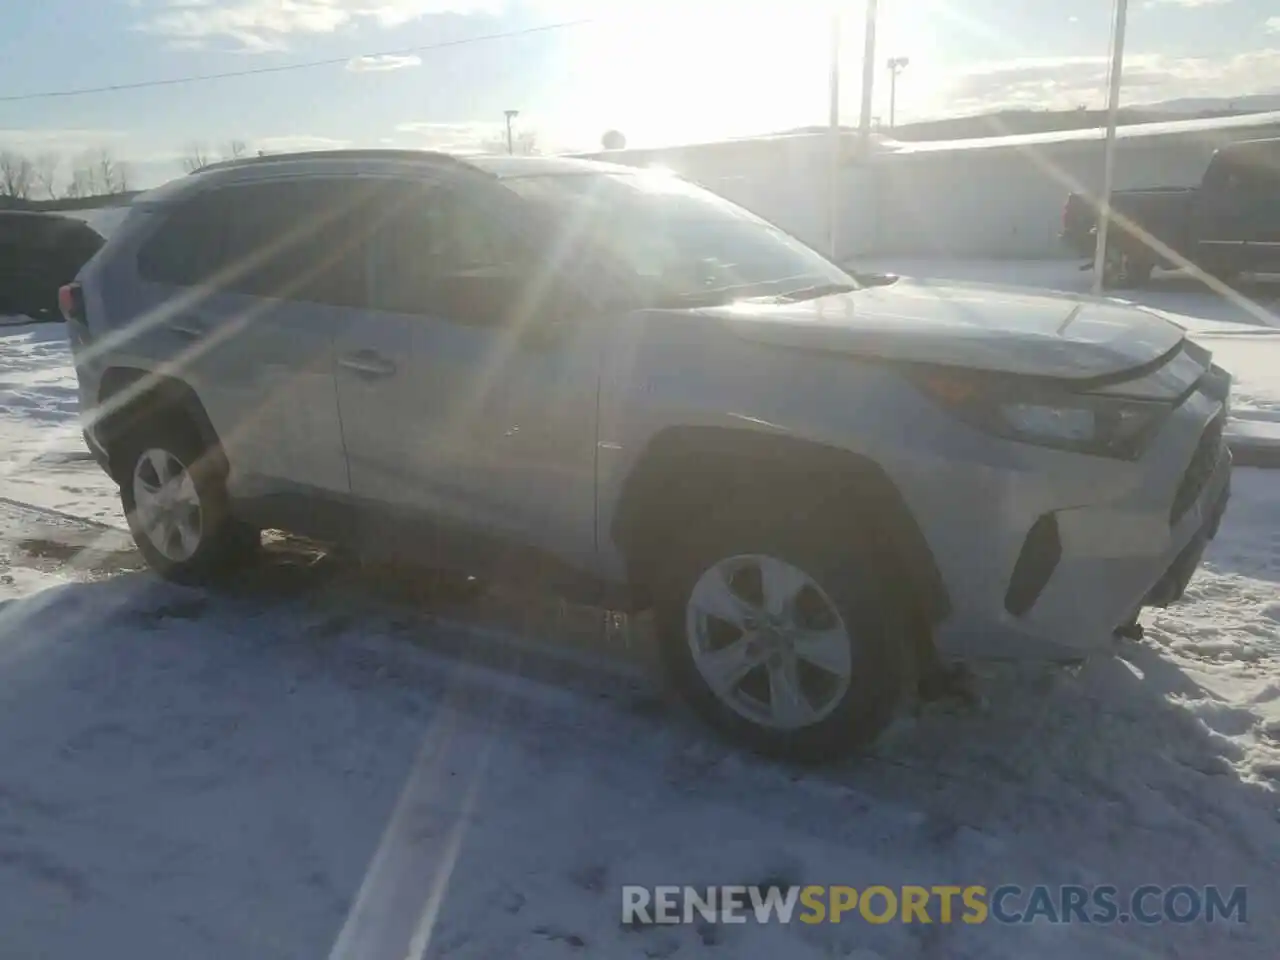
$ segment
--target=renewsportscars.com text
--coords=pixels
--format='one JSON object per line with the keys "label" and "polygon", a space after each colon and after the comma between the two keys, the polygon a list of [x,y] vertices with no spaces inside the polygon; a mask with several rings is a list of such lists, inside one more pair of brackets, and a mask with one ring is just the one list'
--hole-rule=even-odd
{"label": "renewsportscars.com text", "polygon": [[834,886],[630,886],[622,887],[622,922],[627,925],[713,923],[825,923],[982,924],[1077,923],[1082,924],[1247,923],[1247,888],[1180,885],[1170,886],[1142,885],[1123,894],[1115,885],[1001,886],[970,885]]}

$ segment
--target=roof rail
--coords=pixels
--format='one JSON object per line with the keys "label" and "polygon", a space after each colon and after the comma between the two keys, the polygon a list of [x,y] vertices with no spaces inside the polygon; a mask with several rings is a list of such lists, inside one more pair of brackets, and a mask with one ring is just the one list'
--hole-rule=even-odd
{"label": "roof rail", "polygon": [[416,160],[470,166],[455,155],[436,151],[403,149],[349,148],[343,149],[304,151],[243,157],[211,163],[193,172],[194,173],[287,161],[312,160],[348,160],[369,159]]}

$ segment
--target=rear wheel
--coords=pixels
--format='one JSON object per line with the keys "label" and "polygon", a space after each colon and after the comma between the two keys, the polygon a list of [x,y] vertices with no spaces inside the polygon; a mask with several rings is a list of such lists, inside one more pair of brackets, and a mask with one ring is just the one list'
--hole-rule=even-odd
{"label": "rear wheel", "polygon": [[1146,285],[1150,280],[1156,265],[1150,260],[1126,254],[1125,259],[1125,273],[1129,287],[1141,287]]}
{"label": "rear wheel", "polygon": [[1226,266],[1213,266],[1205,269],[1209,274],[1227,286],[1234,286],[1238,283],[1240,275],[1240,270]]}
{"label": "rear wheel", "polygon": [[160,575],[178,582],[192,584],[207,581],[236,569],[253,556],[260,544],[260,532],[231,519],[222,472],[213,451],[206,448],[195,428],[177,418],[159,418],[138,424],[120,446],[117,460],[122,502],[133,538],[148,565]]}
{"label": "rear wheel", "polygon": [[1104,264],[1103,287],[1113,289],[1140,287],[1149,282],[1155,266],[1153,261],[1139,254],[1116,245],[1109,245],[1106,252]]}
{"label": "rear wheel", "polygon": [[758,752],[799,760],[825,760],[872,741],[890,720],[911,675],[913,639],[903,605],[885,574],[883,557],[876,563],[854,530],[837,531],[830,522],[801,521],[783,514],[735,510],[693,532],[682,547],[657,601],[663,659],[673,683],[705,721]]}

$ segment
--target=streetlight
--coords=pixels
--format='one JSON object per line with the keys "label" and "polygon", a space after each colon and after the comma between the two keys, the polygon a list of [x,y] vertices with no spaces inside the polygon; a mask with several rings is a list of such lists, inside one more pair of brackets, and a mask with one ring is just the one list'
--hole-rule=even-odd
{"label": "streetlight", "polygon": [[509,109],[504,111],[506,123],[506,135],[509,156],[514,153],[512,124],[513,120],[519,116],[520,110]]}
{"label": "streetlight", "polygon": [[894,57],[889,59],[886,64],[890,74],[890,95],[889,126],[891,131],[896,127],[896,86],[897,76],[909,65],[909,57]]}

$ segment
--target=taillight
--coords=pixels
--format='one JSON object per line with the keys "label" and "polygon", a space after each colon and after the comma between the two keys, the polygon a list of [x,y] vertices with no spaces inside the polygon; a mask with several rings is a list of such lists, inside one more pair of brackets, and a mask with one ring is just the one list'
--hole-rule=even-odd
{"label": "taillight", "polygon": [[72,282],[59,287],[58,300],[60,311],[66,320],[83,323],[85,318],[83,292],[80,283]]}

